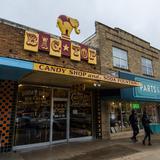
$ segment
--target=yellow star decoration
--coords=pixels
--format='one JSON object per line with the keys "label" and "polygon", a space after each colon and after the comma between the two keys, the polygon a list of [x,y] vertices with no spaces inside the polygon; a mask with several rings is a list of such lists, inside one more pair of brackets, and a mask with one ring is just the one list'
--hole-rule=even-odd
{"label": "yellow star decoration", "polygon": [[64,47],[64,51],[68,51],[69,50],[69,46],[66,44],[62,47]]}

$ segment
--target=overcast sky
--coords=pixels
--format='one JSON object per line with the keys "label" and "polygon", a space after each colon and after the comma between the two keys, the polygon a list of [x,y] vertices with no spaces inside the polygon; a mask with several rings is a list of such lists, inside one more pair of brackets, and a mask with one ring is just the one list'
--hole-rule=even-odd
{"label": "overcast sky", "polygon": [[15,22],[34,28],[57,35],[61,35],[56,25],[56,20],[59,15],[64,14],[75,18],[79,20],[81,33],[79,36],[74,33],[72,33],[71,38],[76,41],[80,42],[95,32],[95,21],[98,21],[107,25],[111,27],[116,27],[120,28],[137,36],[151,43],[152,46],[160,49],[160,0],[0,0],[0,17]]}

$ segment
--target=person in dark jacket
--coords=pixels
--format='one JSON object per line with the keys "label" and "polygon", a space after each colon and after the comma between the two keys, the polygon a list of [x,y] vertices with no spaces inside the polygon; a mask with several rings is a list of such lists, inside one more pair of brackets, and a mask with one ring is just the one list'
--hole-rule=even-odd
{"label": "person in dark jacket", "polygon": [[137,136],[139,132],[138,123],[137,116],[135,110],[132,110],[132,112],[130,116],[129,117],[129,121],[133,131],[133,136],[131,138],[133,142],[137,142],[137,140],[136,136]]}
{"label": "person in dark jacket", "polygon": [[145,145],[145,141],[147,138],[148,136],[148,145],[152,145],[151,142],[151,130],[149,125],[150,121],[150,120],[145,110],[144,110],[142,118],[142,124],[144,128],[145,134],[143,141],[142,140],[143,145]]}

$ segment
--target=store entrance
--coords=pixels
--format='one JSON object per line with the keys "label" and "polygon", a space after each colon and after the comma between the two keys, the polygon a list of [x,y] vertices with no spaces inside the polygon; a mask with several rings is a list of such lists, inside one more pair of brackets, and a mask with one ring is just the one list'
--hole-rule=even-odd
{"label": "store entrance", "polygon": [[92,138],[92,117],[91,92],[75,92],[70,93],[68,89],[64,88],[56,88],[43,87],[31,85],[19,85],[18,92],[18,97],[16,114],[15,121],[14,148],[15,150],[25,148],[52,144],[70,141],[75,141],[78,139],[87,139]]}
{"label": "store entrance", "polygon": [[67,141],[68,124],[68,99],[62,98],[55,98],[57,99],[53,99],[53,109],[51,111],[51,129],[52,127],[51,132],[52,132],[51,135],[52,137],[51,138],[53,142],[58,141]]}

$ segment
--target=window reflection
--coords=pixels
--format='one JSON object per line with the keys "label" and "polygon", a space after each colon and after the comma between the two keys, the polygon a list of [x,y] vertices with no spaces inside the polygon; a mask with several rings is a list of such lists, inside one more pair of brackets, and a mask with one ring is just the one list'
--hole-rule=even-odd
{"label": "window reflection", "polygon": [[21,145],[37,143],[43,142],[47,142],[49,141],[50,121],[50,116],[51,96],[51,90],[47,88],[42,88],[30,86],[20,86],[18,91],[18,95],[17,110],[16,118],[15,133],[16,131],[15,137],[15,145]]}
{"label": "window reflection", "polygon": [[70,138],[83,137],[87,136],[91,136],[92,134],[92,120],[91,103],[91,93],[89,92],[80,92],[76,91],[78,92],[72,92],[71,94],[71,98],[70,115]]}

